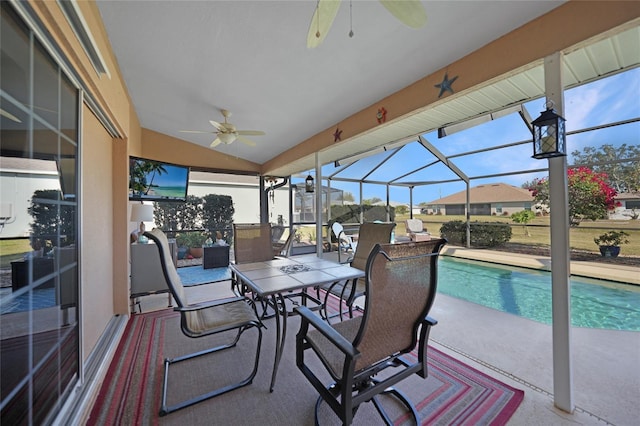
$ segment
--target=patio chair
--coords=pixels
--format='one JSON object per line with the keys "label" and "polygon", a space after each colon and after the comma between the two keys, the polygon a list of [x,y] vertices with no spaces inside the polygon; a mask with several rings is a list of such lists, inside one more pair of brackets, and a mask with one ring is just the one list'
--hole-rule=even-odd
{"label": "patio chair", "polygon": [[[274,247],[272,241],[271,223],[259,223],[257,224],[233,224],[234,238],[234,255],[236,264],[259,262],[269,261],[275,259]],[[236,276],[232,276],[232,290],[239,295],[246,295],[249,290]],[[308,295],[306,289],[298,293],[291,292],[284,296],[289,299],[297,297],[301,297],[304,305],[309,299],[320,306],[320,301]],[[267,314],[269,303],[265,300],[259,300],[255,297],[253,301],[261,303],[263,309],[261,319],[271,318],[275,314]],[[290,253],[293,242],[294,233],[290,233],[288,240],[278,253]]]}
{"label": "patio chair", "polygon": [[409,236],[412,241],[427,241],[431,239],[431,235],[424,226],[422,220],[418,219],[408,219],[405,221],[405,225],[407,236]]}
{"label": "patio chair", "polygon": [[[370,252],[377,243],[389,243],[391,239],[391,235],[396,223],[365,223],[360,226],[358,240],[353,257],[351,262],[351,266],[359,269],[364,270],[366,266],[366,262]],[[344,301],[348,309],[349,317],[353,319],[353,305],[356,299],[365,294],[365,285],[363,279],[340,281],[322,287],[326,292],[324,303],[324,316],[328,321],[330,317],[327,311],[327,302],[330,294],[339,297],[339,313],[337,314],[342,322],[343,318],[342,303]]]}
{"label": "patio chair", "polygon": [[[438,322],[428,316],[436,294],[437,278],[437,257],[446,240],[438,239],[424,242],[410,242],[395,244],[377,244],[371,252],[366,263],[365,285],[367,296],[362,315],[333,325],[327,323],[304,307],[295,308],[301,317],[301,326],[296,338],[296,365],[319,393],[315,409],[316,425],[320,406],[324,400],[346,426],[351,424],[361,403],[372,401],[380,415],[388,425],[393,424],[384,408],[380,394],[391,394],[408,407],[416,423],[420,424],[415,407],[403,394],[392,386],[413,374],[417,374],[423,378],[427,377],[427,346],[430,328]],[[306,355],[310,349],[321,360],[323,368],[316,362],[307,363]],[[404,355],[415,349],[418,345],[418,356]],[[325,369],[334,382],[327,384],[326,376]],[[385,374],[378,378],[383,369]]]}
{"label": "patio chair", "polygon": [[[176,411],[252,383],[258,368],[262,336],[262,325],[254,309],[246,298],[242,297],[229,298],[194,304],[189,304],[187,299],[179,276],[171,259],[169,247],[166,235],[160,230],[156,228],[150,232],[145,232],[145,236],[154,241],[159,251],[163,273],[167,285],[176,302],[174,309],[180,313],[180,320],[181,330],[184,335],[191,338],[196,338],[236,330],[235,337],[228,343],[208,349],[170,359],[166,358],[164,362],[164,375],[161,402],[160,416]],[[256,327],[257,333],[257,341],[255,358],[253,368],[247,377],[238,382],[221,387],[170,406],[167,405],[167,399],[169,375],[169,367],[176,363],[235,347],[241,336],[246,330]]]}
{"label": "patio chair", "polygon": [[[343,225],[335,221],[332,226],[332,231],[336,238],[338,243],[338,259],[339,263],[350,263],[354,257],[352,255],[356,245],[352,240],[351,236],[347,235],[344,231]],[[341,259],[341,253],[352,253],[344,260]]]}

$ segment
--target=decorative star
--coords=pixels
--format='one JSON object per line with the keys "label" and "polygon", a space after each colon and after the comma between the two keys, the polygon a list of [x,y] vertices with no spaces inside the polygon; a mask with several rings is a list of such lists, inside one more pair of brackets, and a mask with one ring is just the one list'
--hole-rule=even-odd
{"label": "decorative star", "polygon": [[457,76],[453,77],[450,81],[448,78],[448,73],[445,73],[444,80],[440,83],[433,86],[436,87],[440,89],[440,91],[438,97],[439,99],[443,94],[446,91],[450,92],[452,95],[454,92],[453,88],[452,90],[452,85],[454,81],[459,77]]}
{"label": "decorative star", "polygon": [[341,138],[342,130],[338,130],[340,129],[337,127],[333,135],[334,137],[334,142],[342,141],[341,140]]}

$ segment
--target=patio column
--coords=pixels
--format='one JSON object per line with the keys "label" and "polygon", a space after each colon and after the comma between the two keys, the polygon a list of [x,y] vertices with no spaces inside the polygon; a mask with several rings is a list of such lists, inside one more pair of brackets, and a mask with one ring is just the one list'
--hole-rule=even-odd
{"label": "patio column", "polygon": [[[567,164],[567,156],[548,158],[549,171],[550,211],[550,232],[552,268],[552,301],[553,363],[554,402],[556,407],[570,413],[574,411],[571,354],[570,264]],[[562,71],[563,57],[562,53],[558,52],[545,58],[544,63],[545,84],[546,98],[554,103],[554,107],[559,115],[565,117],[564,108],[563,85]]]}
{"label": "patio column", "polygon": [[321,166],[318,153],[316,151],[315,156],[315,189],[316,207],[315,211],[316,215],[316,252],[318,257],[322,257],[323,251],[323,240],[322,236],[323,224],[323,218],[322,213],[323,205],[322,200],[323,196],[322,191],[322,177]]}

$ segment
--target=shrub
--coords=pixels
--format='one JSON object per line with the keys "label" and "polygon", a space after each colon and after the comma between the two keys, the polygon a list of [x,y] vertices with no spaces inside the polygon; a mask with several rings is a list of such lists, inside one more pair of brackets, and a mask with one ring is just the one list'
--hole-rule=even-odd
{"label": "shrub", "polygon": [[[512,231],[509,224],[499,222],[493,223],[472,222],[470,225],[471,246],[478,247],[495,247],[503,244],[509,241],[512,235]],[[446,238],[451,243],[455,244],[466,245],[466,222],[460,221],[451,221],[443,224],[440,230],[442,237]]]}

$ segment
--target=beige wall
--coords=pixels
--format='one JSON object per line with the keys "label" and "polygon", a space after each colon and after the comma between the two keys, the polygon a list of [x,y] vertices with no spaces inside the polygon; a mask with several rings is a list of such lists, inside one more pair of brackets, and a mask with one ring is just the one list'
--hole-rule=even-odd
{"label": "beige wall", "polygon": [[114,313],[113,304],[113,292],[114,282],[113,275],[114,255],[111,248],[113,243],[113,212],[112,167],[112,139],[86,105],[83,109],[83,126],[81,147],[82,157],[82,180],[81,209],[82,217],[80,258],[82,263],[81,286],[81,294],[83,345],[85,356],[89,354]]}

